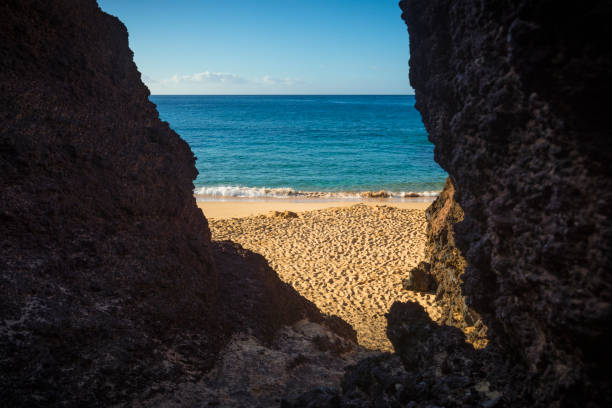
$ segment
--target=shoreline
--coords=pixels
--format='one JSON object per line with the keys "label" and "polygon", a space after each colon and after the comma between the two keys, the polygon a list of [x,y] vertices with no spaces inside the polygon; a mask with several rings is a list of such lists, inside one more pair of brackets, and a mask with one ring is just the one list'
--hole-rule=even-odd
{"label": "shoreline", "polygon": [[238,199],[319,199],[345,201],[343,200],[385,199],[400,200],[427,199],[433,197],[437,197],[441,191],[441,186],[439,189],[427,190],[388,189],[382,188],[371,190],[301,190],[288,187],[277,187],[273,188],[263,187],[251,187],[236,185],[222,185],[218,186],[198,186],[194,188],[194,195],[201,200]]}
{"label": "shoreline", "polygon": [[350,207],[359,204],[363,204],[372,207],[384,206],[407,210],[425,210],[434,201],[435,197],[426,200],[395,201],[386,199],[374,200],[328,200],[306,199],[299,200],[287,199],[246,199],[202,200],[197,200],[197,205],[202,211],[207,219],[222,219],[241,218],[254,216],[265,215],[273,211],[289,211],[297,213],[332,208],[341,208]]}

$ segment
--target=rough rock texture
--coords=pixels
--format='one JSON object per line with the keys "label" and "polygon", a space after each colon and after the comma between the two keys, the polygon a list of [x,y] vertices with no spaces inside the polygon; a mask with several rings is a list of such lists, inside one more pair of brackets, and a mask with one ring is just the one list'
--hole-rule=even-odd
{"label": "rough rock texture", "polygon": [[[115,18],[102,13],[94,1],[19,1],[3,2],[0,6],[0,213],[2,228],[0,247],[0,395],[7,406],[32,405],[88,404],[92,401],[119,401],[154,377],[187,378],[211,365],[222,334],[210,311],[216,297],[217,280],[210,251],[210,235],[207,224],[193,199],[194,158],[189,146],[160,119],[131,57],[124,25]],[[169,362],[165,355],[179,349],[188,357],[184,364]]]}
{"label": "rough rock texture", "polygon": [[402,287],[406,290],[410,290],[418,292],[431,292],[437,290],[437,283],[430,272],[430,264],[426,262],[422,261],[414,268],[408,272],[408,276],[402,280]]}
{"label": "rough rock texture", "polygon": [[467,261],[464,293],[470,306],[481,314],[493,340],[501,346],[508,357],[526,365],[524,392],[538,404],[582,405],[588,403],[610,406],[610,355],[606,350],[612,339],[612,276],[609,272],[612,261],[612,179],[609,99],[612,89],[612,61],[609,44],[612,7],[608,1],[564,2],[521,0],[500,2],[403,0],[400,4],[409,30],[411,47],[410,80],[416,91],[416,102],[435,148],[435,158],[449,174],[456,189],[455,198],[465,212],[465,219],[455,227],[456,242]]}
{"label": "rough rock texture", "polygon": [[260,342],[269,342],[273,332],[306,316],[354,340],[355,332],[341,320],[323,317],[314,306],[281,282],[263,259],[230,244],[214,244],[214,258],[208,225],[193,197],[194,157],[187,144],[160,119],[128,50],[127,30],[119,20],[100,11],[94,0],[19,0],[0,3],[0,349],[0,400],[2,406],[110,406],[173,390],[179,384],[198,381],[213,365],[218,353],[234,332],[250,331]]}
{"label": "rough rock texture", "polygon": [[464,212],[454,199],[455,188],[448,178],[441,193],[426,211],[428,224],[427,231],[427,243],[425,253],[425,261],[412,271],[413,275],[418,273],[427,275],[436,283],[430,286],[436,287],[436,300],[441,304],[443,312],[438,323],[454,326],[463,330],[469,342],[480,348],[486,346],[486,329],[477,313],[466,305],[464,296],[462,292],[463,275],[466,265],[465,260],[455,243],[455,224],[463,220]]}
{"label": "rough rock texture", "polygon": [[[172,393],[159,393],[151,398],[143,398],[130,405],[136,407],[198,407],[217,406],[227,408],[260,407],[278,408],[282,400],[299,398],[300,394],[312,389],[325,389],[339,387],[347,365],[356,363],[362,359],[380,353],[367,351],[350,341],[340,337],[325,327],[307,320],[302,320],[292,325],[277,330],[269,342],[264,342],[247,333],[237,333],[222,351],[215,367],[197,382],[180,383]],[[327,344],[343,344],[341,348],[329,349]]]}
{"label": "rough rock texture", "polygon": [[[351,408],[364,407],[502,407],[511,401],[514,406],[530,406],[514,393],[512,376],[517,376],[517,370],[500,358],[501,354],[491,348],[477,350],[467,343],[463,332],[457,328],[435,324],[422,307],[415,303],[398,303],[393,305],[388,315],[389,325],[388,334],[398,354],[383,354],[367,358],[348,368],[339,389],[314,390],[286,403],[286,408],[320,407]],[[504,375],[496,375],[501,371]]]}

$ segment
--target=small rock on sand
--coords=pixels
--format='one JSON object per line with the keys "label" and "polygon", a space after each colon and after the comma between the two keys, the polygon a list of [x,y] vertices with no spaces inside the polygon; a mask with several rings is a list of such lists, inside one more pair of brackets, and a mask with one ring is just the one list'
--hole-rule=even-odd
{"label": "small rock on sand", "polygon": [[298,218],[299,217],[297,213],[290,211],[272,211],[268,213],[269,218],[270,217],[274,217],[286,219],[294,218]]}
{"label": "small rock on sand", "polygon": [[386,192],[383,190],[376,192],[369,191],[361,193],[361,196],[367,198],[388,198],[390,195]]}
{"label": "small rock on sand", "polygon": [[421,197],[421,195],[417,193],[411,192],[407,192],[409,193],[404,193],[403,196],[404,198],[408,198]]}

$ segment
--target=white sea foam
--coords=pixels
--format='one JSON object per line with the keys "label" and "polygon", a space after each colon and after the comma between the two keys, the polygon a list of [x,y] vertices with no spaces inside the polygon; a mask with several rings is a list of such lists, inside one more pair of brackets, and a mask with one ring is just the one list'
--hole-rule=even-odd
{"label": "white sea foam", "polygon": [[296,192],[290,188],[268,188],[264,187],[260,188],[255,187],[233,186],[207,186],[197,188],[193,191],[197,195],[203,195],[217,197],[232,197],[249,198],[262,197],[283,198],[293,196]]}
{"label": "white sea foam", "polygon": [[[201,196],[215,198],[301,198],[338,199],[361,199],[367,196],[368,191],[334,191],[330,192],[308,191],[299,191],[288,187],[282,188],[253,187],[237,186],[227,186],[207,186],[195,188],[194,193],[197,196]],[[439,195],[440,191],[422,191],[418,192],[410,191],[402,191],[398,192],[392,191],[384,191],[389,197],[399,199],[409,198],[430,197],[435,197]]]}
{"label": "white sea foam", "polygon": [[407,198],[410,197],[437,197],[440,193],[440,191],[429,191],[415,192],[409,191],[407,192],[391,193],[392,196],[397,197]]}

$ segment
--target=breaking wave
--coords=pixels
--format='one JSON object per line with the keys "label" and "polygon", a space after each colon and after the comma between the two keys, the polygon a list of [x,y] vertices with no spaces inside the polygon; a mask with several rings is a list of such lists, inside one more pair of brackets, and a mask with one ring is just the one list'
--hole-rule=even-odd
{"label": "breaking wave", "polygon": [[196,196],[202,196],[212,198],[297,198],[342,199],[385,198],[396,198],[394,199],[435,197],[439,195],[439,191],[389,191],[385,190],[367,191],[329,191],[325,192],[315,191],[301,191],[290,188],[276,188],[256,187],[234,186],[204,186],[193,189]]}

